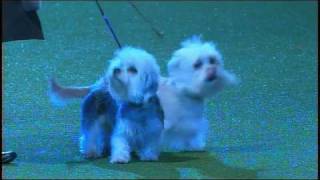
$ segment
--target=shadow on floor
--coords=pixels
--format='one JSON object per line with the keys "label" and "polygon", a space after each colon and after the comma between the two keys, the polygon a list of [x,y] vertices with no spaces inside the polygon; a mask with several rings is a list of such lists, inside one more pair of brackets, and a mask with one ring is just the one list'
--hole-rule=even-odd
{"label": "shadow on floor", "polygon": [[179,168],[191,168],[196,170],[202,175],[206,177],[213,178],[240,178],[253,179],[257,178],[257,170],[250,170],[242,168],[228,166],[214,156],[208,152],[191,152],[173,153],[166,152],[162,153],[158,162],[140,162],[135,156],[129,164],[109,164],[106,158],[93,161],[92,160],[92,164],[101,168],[112,170],[120,171],[137,174],[140,178],[180,178]]}

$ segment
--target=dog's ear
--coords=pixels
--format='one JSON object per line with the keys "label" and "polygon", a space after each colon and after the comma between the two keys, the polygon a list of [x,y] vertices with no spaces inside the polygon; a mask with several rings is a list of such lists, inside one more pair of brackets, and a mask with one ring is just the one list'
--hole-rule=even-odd
{"label": "dog's ear", "polygon": [[144,89],[143,100],[144,102],[148,102],[150,98],[151,97],[155,95],[158,89],[159,73],[153,72],[149,73],[147,73],[144,77]]}
{"label": "dog's ear", "polygon": [[159,73],[155,71],[151,71],[153,72],[146,73],[146,75],[144,77],[144,88],[145,88],[144,92],[147,93],[156,93],[157,89],[158,89]]}
{"label": "dog's ear", "polygon": [[225,74],[221,77],[223,77],[224,85],[230,86],[239,85],[241,81],[240,80],[235,74],[226,70],[223,70],[223,74]]}

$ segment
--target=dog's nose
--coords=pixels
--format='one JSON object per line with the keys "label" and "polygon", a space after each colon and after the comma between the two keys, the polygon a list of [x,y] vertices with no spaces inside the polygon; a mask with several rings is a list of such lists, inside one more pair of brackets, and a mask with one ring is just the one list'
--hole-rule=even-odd
{"label": "dog's nose", "polygon": [[115,76],[121,73],[121,69],[117,68],[116,67],[113,71],[113,75]]}
{"label": "dog's nose", "polygon": [[211,67],[207,69],[206,70],[206,77],[207,75],[206,79],[207,81],[211,81],[215,79],[216,79],[216,71],[217,71],[216,67]]}
{"label": "dog's nose", "polygon": [[135,96],[134,99],[134,103],[140,104],[143,103],[144,97],[142,96]]}

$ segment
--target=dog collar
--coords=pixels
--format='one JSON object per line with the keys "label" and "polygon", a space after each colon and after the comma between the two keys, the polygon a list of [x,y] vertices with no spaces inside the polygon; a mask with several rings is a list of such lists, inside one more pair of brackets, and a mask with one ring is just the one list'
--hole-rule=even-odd
{"label": "dog collar", "polygon": [[127,102],[129,103],[124,103],[127,105],[133,107],[142,107],[143,105],[143,103]]}
{"label": "dog collar", "polygon": [[158,99],[157,95],[152,95],[154,96],[150,96],[146,102],[139,103],[133,102],[129,102],[123,104],[129,106],[134,107],[141,107],[145,104],[156,102],[158,101]]}

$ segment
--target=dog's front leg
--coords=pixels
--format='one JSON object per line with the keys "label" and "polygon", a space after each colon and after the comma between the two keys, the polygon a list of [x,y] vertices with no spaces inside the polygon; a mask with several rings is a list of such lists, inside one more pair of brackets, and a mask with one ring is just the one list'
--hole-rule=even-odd
{"label": "dog's front leg", "polygon": [[99,131],[101,131],[100,126],[99,128],[96,122],[92,128],[91,128],[90,132],[84,133],[83,132],[79,140],[80,142],[80,151],[84,156],[85,158],[89,159],[93,159],[97,158],[102,157],[104,148],[105,147],[105,143],[106,142],[102,141],[103,137],[103,133]]}
{"label": "dog's front leg", "polygon": [[206,143],[205,134],[201,132],[198,132],[196,135],[189,139],[188,143],[187,144],[187,148],[184,150],[189,151],[204,151],[204,150]]}
{"label": "dog's front leg", "polygon": [[207,119],[202,119],[204,120],[198,120],[198,125],[199,125],[196,129],[192,129],[195,131],[191,134],[193,134],[187,142],[187,151],[204,151],[206,144],[207,135],[208,131],[208,123]]}
{"label": "dog's front leg", "polygon": [[140,149],[138,153],[140,160],[145,161],[154,161],[158,160],[159,155],[160,153],[159,149],[159,145],[153,144],[149,145],[147,145],[141,149]]}
{"label": "dog's front leg", "polygon": [[148,134],[149,137],[146,137],[142,140],[144,141],[140,143],[140,147],[138,151],[138,155],[141,161],[157,161],[160,153],[160,133],[158,134],[151,134],[153,135]]}
{"label": "dog's front leg", "polygon": [[113,163],[128,163],[130,159],[130,152],[131,152],[129,144],[127,139],[124,135],[118,134],[114,134],[116,135],[112,136],[111,143],[111,157],[110,162]]}

